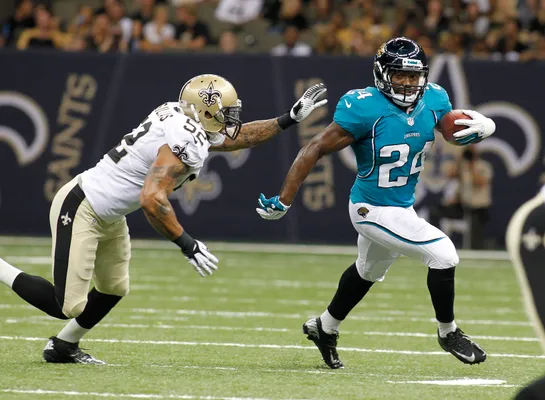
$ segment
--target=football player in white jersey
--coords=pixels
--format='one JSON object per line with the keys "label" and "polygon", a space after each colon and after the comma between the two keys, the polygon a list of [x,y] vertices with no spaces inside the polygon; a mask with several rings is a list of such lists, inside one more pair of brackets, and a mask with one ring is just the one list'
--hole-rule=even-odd
{"label": "football player in white jersey", "polygon": [[[105,364],[79,349],[79,340],[103,318],[129,291],[130,240],[125,216],[141,207],[152,226],[164,236],[179,246],[184,256],[202,277],[217,269],[218,260],[203,243],[192,238],[179,223],[168,198],[173,191],[197,177],[210,151],[231,151],[255,146],[264,142],[288,127],[305,119],[316,108],[325,104],[327,100],[317,100],[326,90],[322,83],[308,89],[287,113],[275,119],[251,122],[243,125],[240,119],[242,106],[234,87],[225,79],[216,75],[199,75],[188,81],[181,90],[178,102],[167,102],[154,110],[94,167],[77,176],[58,191],[51,205],[50,220],[53,243],[52,251],[54,285],[42,277],[29,275],[0,259],[0,280],[30,304],[52,316],[61,319],[71,319],[61,332],[50,338],[43,352],[44,361],[57,363]],[[88,291],[92,280],[95,288]]]}

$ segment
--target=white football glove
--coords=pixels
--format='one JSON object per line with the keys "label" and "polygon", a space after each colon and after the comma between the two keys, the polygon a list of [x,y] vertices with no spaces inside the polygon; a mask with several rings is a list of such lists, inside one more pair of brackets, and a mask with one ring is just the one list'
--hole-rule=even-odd
{"label": "white football glove", "polygon": [[206,245],[198,240],[195,240],[194,246],[190,253],[184,253],[185,257],[194,268],[203,278],[207,274],[211,276],[214,271],[218,269],[218,267],[216,264],[220,261],[211,253],[210,253]]}
{"label": "white football glove", "polygon": [[307,118],[315,109],[326,104],[328,99],[324,99],[320,101],[317,101],[318,98],[328,90],[323,83],[319,83],[312,86],[305,91],[303,95],[293,106],[290,111],[290,116],[294,121],[300,122]]}
{"label": "white football glove", "polygon": [[455,139],[462,144],[467,144],[479,142],[493,134],[495,132],[496,126],[492,119],[488,118],[476,111],[472,110],[462,110],[464,114],[469,116],[473,119],[458,119],[454,121],[454,125],[465,125],[467,128],[453,134]]}

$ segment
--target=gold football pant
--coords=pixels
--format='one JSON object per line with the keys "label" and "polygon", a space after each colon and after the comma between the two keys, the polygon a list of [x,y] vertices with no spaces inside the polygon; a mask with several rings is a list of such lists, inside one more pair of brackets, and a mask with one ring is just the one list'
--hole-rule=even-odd
{"label": "gold football pant", "polygon": [[110,224],[103,221],[96,215],[80,186],[76,177],[60,189],[53,200],[50,211],[50,222],[52,237],[53,274],[56,299],[64,315],[70,318],[74,318],[81,314],[87,303],[87,297],[92,279],[97,292],[118,296],[125,296],[129,290],[130,237],[125,218]]}

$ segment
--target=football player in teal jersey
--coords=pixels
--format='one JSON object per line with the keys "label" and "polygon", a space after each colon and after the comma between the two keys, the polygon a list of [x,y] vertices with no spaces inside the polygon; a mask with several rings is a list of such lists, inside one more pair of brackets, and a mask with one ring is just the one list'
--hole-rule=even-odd
{"label": "football player in teal jersey", "polygon": [[[418,216],[413,208],[416,185],[426,157],[434,142],[434,128],[440,127],[440,121],[452,108],[448,95],[441,86],[428,82],[428,60],[421,46],[412,40],[402,37],[392,39],[381,46],[374,59],[374,87],[349,91],[339,101],[331,124],[302,148],[290,169],[278,196],[267,198],[261,193],[256,211],[265,219],[279,219],[287,212],[299,188],[320,157],[350,146],[355,152],[357,163],[357,175],[350,193],[349,212],[352,223],[358,234],[358,258],[341,276],[338,288],[330,304],[320,317],[311,319],[303,325],[303,331],[318,347],[326,364],[333,369],[344,367],[336,351],[339,325],[362,299],[374,283],[383,280],[388,269],[401,254],[421,261],[428,266],[427,283],[438,323],[438,340],[441,347],[467,365],[484,362],[487,354],[457,326],[454,317],[455,268],[459,261],[457,252],[451,240],[440,230]],[[453,135],[460,144],[478,143],[496,131],[494,122],[474,110],[463,111],[472,119],[458,119],[455,124],[467,127]]]}

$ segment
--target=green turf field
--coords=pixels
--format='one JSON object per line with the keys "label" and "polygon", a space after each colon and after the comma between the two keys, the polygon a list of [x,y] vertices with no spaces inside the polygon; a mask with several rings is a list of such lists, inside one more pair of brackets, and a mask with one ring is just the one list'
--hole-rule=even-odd
{"label": "green turf field", "polygon": [[[514,273],[508,262],[463,260],[458,268],[456,313],[458,325],[486,349],[490,356],[484,364],[468,367],[441,350],[436,340],[433,313],[426,286],[426,268],[406,258],[396,262],[383,283],[377,284],[341,327],[339,352],[346,369],[334,371],[324,368],[318,350],[301,334],[301,325],[307,318],[321,313],[334,293],[339,276],[355,257],[343,255],[312,255],[220,252],[220,270],[212,277],[200,278],[176,250],[134,250],[131,269],[131,292],[81,344],[93,355],[108,362],[107,366],[50,365],[41,362],[41,352],[49,336],[58,333],[64,323],[43,315],[26,304],[4,286],[0,286],[0,399],[136,398],[147,399],[510,399],[522,385],[545,372],[545,358],[523,308]],[[49,247],[0,245],[0,257],[29,272],[50,278]]]}

